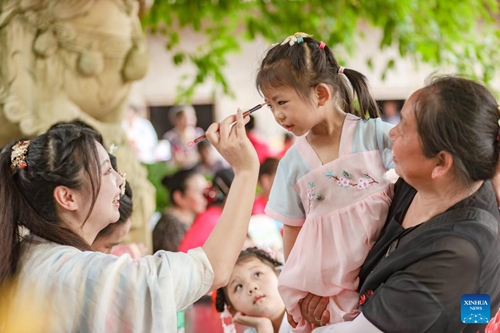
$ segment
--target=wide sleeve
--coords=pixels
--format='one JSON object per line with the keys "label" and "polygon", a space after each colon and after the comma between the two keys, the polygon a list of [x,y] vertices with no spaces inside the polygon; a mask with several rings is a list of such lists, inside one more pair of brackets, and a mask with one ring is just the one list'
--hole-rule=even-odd
{"label": "wide sleeve", "polygon": [[394,166],[392,147],[392,141],[389,136],[389,131],[393,128],[392,124],[384,122],[378,117],[376,120],[376,126],[377,144],[386,170],[394,169],[395,165]]}
{"label": "wide sleeve", "polygon": [[427,256],[403,270],[396,272],[369,297],[362,309],[364,316],[379,329],[385,332],[404,332],[408,333],[427,332],[461,332],[465,326],[459,317],[462,295],[476,293],[480,274],[481,258],[475,246],[463,238],[449,236],[440,239],[427,246],[432,246],[434,250]]}
{"label": "wide sleeve", "polygon": [[270,217],[284,224],[292,226],[301,226],[305,219],[305,214],[301,199],[294,187],[295,178],[286,166],[289,161],[285,156],[279,163],[278,167],[265,210],[265,213]]}
{"label": "wide sleeve", "polygon": [[200,247],[186,253],[174,253],[159,251],[153,255],[134,260],[128,254],[118,257],[95,252],[82,252],[73,248],[57,246],[57,248],[40,251],[29,259],[23,268],[28,276],[22,280],[27,286],[26,290],[30,290],[44,299],[44,303],[50,311],[49,315],[60,328],[50,331],[61,332],[169,332],[176,330],[176,312],[190,305],[209,291],[213,281],[213,271],[207,256]]}

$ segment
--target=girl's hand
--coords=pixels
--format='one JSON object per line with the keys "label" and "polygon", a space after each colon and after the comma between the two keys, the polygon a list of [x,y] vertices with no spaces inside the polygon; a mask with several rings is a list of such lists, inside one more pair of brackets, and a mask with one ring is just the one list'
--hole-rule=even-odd
{"label": "girl's hand", "polygon": [[[211,142],[218,151],[231,166],[235,173],[242,171],[253,171],[259,169],[259,163],[256,151],[246,135],[245,124],[251,119],[247,116],[244,120],[241,110],[238,110],[237,115],[232,115],[226,118],[221,123],[213,123],[206,132],[207,139]],[[231,124],[236,121],[234,125]]]}
{"label": "girl's hand", "polygon": [[233,317],[233,321],[239,324],[246,326],[254,327],[258,333],[273,333],[274,331],[272,323],[270,319],[265,317],[260,317],[248,316],[238,311]]}

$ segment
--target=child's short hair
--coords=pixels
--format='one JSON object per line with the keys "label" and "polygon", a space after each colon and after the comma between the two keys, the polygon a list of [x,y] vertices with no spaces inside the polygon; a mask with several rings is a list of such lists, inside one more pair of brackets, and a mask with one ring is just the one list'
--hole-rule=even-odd
{"label": "child's short hair", "polygon": [[[262,249],[255,247],[251,247],[241,251],[236,262],[236,264],[246,259],[251,258],[256,258],[260,260],[264,263],[275,269],[283,265],[280,261],[276,260],[270,253]],[[223,312],[226,305],[230,305],[229,299],[226,295],[225,290],[226,286],[225,286],[218,289],[217,292],[215,304],[216,310],[219,312]]]}

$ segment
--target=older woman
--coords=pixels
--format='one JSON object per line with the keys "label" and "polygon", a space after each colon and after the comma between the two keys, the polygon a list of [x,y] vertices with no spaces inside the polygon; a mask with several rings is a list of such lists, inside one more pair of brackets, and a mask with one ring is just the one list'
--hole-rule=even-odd
{"label": "older woman", "polygon": [[[314,332],[440,332],[483,332],[486,321],[478,316],[472,320],[461,313],[462,298],[463,294],[488,294],[490,310],[484,318],[495,314],[500,304],[500,241],[498,235],[499,212],[493,188],[489,180],[494,175],[499,155],[499,112],[496,100],[484,86],[466,79],[455,77],[442,77],[434,80],[427,86],[413,94],[402,109],[400,123],[391,131],[396,169],[401,178],[395,185],[395,194],[384,230],[369,254],[360,273],[360,312],[351,315],[356,319],[331,326],[318,328]],[[324,306],[326,300],[309,294],[302,302],[302,314],[316,326],[328,322],[329,315]]]}

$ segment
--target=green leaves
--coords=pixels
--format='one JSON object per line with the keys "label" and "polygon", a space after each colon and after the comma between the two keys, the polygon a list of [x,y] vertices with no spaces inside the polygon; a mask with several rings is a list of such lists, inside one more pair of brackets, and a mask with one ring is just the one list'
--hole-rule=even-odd
{"label": "green leaves", "polygon": [[[396,46],[401,56],[406,57],[435,66],[444,65],[487,82],[494,77],[500,56],[499,45],[500,37],[495,18],[500,6],[496,0],[428,0],[424,1],[406,0],[333,0],[329,1],[307,0],[156,0],[149,13],[142,21],[144,28],[153,33],[161,33],[167,37],[166,49],[173,53],[173,62],[177,65],[192,62],[199,70],[179,91],[179,98],[189,100],[197,85],[207,80],[214,80],[225,94],[232,94],[222,71],[230,54],[240,51],[239,43],[245,38],[252,40],[261,35],[271,43],[277,42],[297,31],[307,32],[322,40],[338,52],[342,50],[347,52],[346,56],[363,51],[362,47],[356,50],[356,37],[363,35],[366,25],[383,32],[379,44],[381,50],[391,46]],[[183,42],[178,33],[183,27],[206,36],[205,42],[193,51],[188,52],[182,48]],[[381,75],[385,76],[394,66],[394,60],[390,60]],[[369,66],[373,63],[370,55],[367,59]]]}

